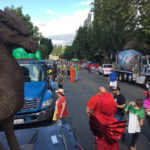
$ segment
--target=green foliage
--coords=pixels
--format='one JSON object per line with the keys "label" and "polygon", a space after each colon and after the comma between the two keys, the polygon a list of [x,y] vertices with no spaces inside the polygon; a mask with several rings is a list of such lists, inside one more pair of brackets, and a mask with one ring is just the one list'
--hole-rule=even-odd
{"label": "green foliage", "polygon": [[24,15],[22,11],[22,6],[20,7],[14,8],[13,4],[11,7],[5,7],[5,9],[11,11],[16,14],[23,19],[26,24],[27,28],[30,32],[31,36],[31,39],[33,39],[37,45],[37,48],[41,51],[42,57],[43,59],[48,58],[49,55],[53,49],[53,45],[51,39],[46,38],[45,39],[39,31],[38,27],[33,25],[33,22],[32,24],[31,19],[29,15],[28,14]]}
{"label": "green foliage", "polygon": [[53,50],[51,54],[56,56],[60,56],[63,55],[65,49],[66,48],[61,45],[54,45],[54,46]]}
{"label": "green foliage", "polygon": [[53,47],[51,39],[46,38],[42,38],[40,41],[40,43],[38,47],[38,48],[41,52],[42,56],[42,58],[46,59],[44,58],[49,58],[49,56],[53,49]]}
{"label": "green foliage", "polygon": [[138,19],[140,26],[138,26],[138,34],[137,32],[139,39],[144,41],[148,44],[150,44],[150,16],[149,18],[150,14],[150,2],[148,1],[146,1],[142,0],[141,2],[138,10],[139,10],[140,17]]}
{"label": "green foliage", "polygon": [[61,56],[61,57],[65,59],[69,59],[73,58],[74,54],[73,56],[73,53],[71,49],[71,46],[66,46],[64,52]]}
{"label": "green foliage", "polygon": [[[91,9],[94,15],[93,21],[92,22],[90,13],[85,21],[84,26],[80,26],[77,31],[76,36],[71,46],[65,50],[65,54],[66,53],[71,55],[64,56],[70,58],[70,56],[79,58],[80,59],[96,60],[99,56],[108,56],[124,49],[126,43],[134,38],[138,39],[141,42],[146,43],[150,45],[150,8],[150,2],[147,0],[134,0],[130,1],[124,0],[95,0]],[[143,46],[143,52],[145,53],[146,50]]]}

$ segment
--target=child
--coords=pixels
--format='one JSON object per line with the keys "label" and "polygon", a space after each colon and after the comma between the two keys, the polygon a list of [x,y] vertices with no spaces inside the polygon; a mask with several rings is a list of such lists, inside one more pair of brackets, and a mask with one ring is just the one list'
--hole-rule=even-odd
{"label": "child", "polygon": [[63,89],[64,78],[63,74],[59,73],[58,80],[57,78],[58,84],[58,89]]}
{"label": "child", "polygon": [[130,150],[136,150],[136,143],[139,137],[141,131],[141,127],[143,124],[144,114],[144,110],[142,108],[143,104],[143,100],[139,98],[135,101],[137,102],[130,102],[128,107],[126,107],[125,111],[128,112],[129,112],[129,120],[128,129],[128,133],[130,133],[132,138],[131,137]]}

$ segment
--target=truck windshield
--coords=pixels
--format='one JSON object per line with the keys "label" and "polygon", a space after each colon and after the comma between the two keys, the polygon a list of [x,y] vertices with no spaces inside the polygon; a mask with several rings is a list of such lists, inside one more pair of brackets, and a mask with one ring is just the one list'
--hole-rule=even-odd
{"label": "truck windshield", "polygon": [[24,74],[25,82],[40,81],[45,81],[46,79],[46,68],[45,64],[18,64],[20,65],[22,70]]}

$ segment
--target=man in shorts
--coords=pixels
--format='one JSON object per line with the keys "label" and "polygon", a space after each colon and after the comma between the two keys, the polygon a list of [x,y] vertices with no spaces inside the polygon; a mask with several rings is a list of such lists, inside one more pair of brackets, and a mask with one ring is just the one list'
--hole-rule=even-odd
{"label": "man in shorts", "polygon": [[117,73],[114,72],[114,70],[111,71],[113,72],[109,74],[108,80],[110,88],[110,89],[117,88],[117,82],[118,80]]}

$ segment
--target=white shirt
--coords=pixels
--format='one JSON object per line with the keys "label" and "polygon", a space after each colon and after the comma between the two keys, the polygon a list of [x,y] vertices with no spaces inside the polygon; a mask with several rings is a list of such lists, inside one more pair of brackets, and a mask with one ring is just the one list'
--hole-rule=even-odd
{"label": "white shirt", "polygon": [[141,132],[141,128],[139,124],[138,116],[136,114],[129,112],[129,120],[128,129],[128,133],[130,133]]}

